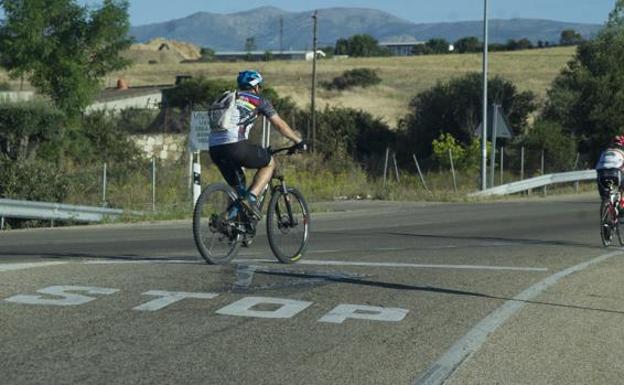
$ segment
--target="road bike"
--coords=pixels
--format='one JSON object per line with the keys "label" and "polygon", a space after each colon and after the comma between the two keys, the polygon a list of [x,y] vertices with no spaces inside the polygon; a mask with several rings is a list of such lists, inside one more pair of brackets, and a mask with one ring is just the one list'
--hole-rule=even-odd
{"label": "road bike", "polygon": [[[195,205],[193,217],[193,232],[196,245],[201,256],[208,264],[226,264],[237,255],[241,246],[249,247],[253,241],[259,224],[262,218],[257,218],[243,203],[246,186],[239,186],[235,189],[224,183],[215,183],[207,186],[200,195]],[[258,198],[259,211],[262,212],[268,193],[271,192],[266,215],[266,227],[269,245],[276,258],[283,263],[294,263],[301,259],[304,253],[309,239],[310,223],[310,213],[303,195],[295,188],[287,186],[284,176],[276,169],[269,184]],[[273,150],[269,147],[269,153],[273,155],[283,152],[290,156],[296,153],[295,146]]]}
{"label": "road bike", "polygon": [[608,194],[607,197],[602,199],[600,214],[601,220],[600,227],[601,238],[602,242],[605,247],[610,246],[613,242],[614,235],[617,235],[618,241],[620,246],[624,246],[624,241],[619,228],[620,223],[619,220],[619,207],[621,196],[619,189],[619,182],[620,176],[618,170],[618,175],[608,176],[601,178],[605,182],[601,182],[605,190]]}

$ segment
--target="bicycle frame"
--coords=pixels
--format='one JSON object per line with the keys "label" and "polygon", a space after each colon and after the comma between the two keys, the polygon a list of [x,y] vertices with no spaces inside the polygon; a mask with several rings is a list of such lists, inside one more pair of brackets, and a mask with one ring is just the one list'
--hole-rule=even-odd
{"label": "bicycle frame", "polygon": [[[271,197],[278,191],[281,191],[285,196],[286,206],[290,225],[292,225],[294,221],[293,213],[290,199],[287,193],[288,191],[284,177],[277,169],[273,173],[269,183],[258,197],[259,204],[258,205],[260,213],[264,210],[264,205],[267,200],[267,194],[270,189]],[[290,155],[294,149],[290,147],[273,150],[269,148],[268,150],[270,154],[274,155],[278,153],[288,151]],[[238,189],[235,189],[237,195],[236,199],[228,209],[229,210],[232,206],[237,204],[242,198],[238,192]],[[247,224],[249,220],[244,221],[240,223]],[[273,184],[276,179],[280,183]],[[247,185],[243,187],[247,190]]]}

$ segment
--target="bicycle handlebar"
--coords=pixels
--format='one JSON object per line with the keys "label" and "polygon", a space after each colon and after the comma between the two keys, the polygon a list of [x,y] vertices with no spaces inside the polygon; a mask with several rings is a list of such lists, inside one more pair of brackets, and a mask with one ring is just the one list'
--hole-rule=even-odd
{"label": "bicycle handlebar", "polygon": [[282,152],[287,152],[287,155],[292,155],[296,153],[297,151],[296,147],[297,147],[296,143],[295,145],[288,147],[273,149],[269,146],[268,149],[269,154],[272,155]]}

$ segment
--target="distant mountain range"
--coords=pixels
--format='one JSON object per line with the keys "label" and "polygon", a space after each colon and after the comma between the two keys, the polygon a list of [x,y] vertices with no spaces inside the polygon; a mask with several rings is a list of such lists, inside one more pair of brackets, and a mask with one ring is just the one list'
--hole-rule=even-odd
{"label": "distant mountain range", "polygon": [[[252,10],[229,14],[220,14],[205,12],[196,13],[187,17],[160,23],[131,27],[131,34],[139,42],[145,42],[158,37],[189,42],[218,51],[244,51],[246,38],[254,37],[257,50],[274,50],[282,48],[295,50],[308,49],[312,47],[312,12],[289,12],[273,7],[262,7]],[[330,8],[318,10],[319,46],[333,45],[337,39],[363,33],[370,34],[380,41],[403,41],[416,40],[423,41],[433,38],[443,38],[451,42],[463,37],[473,36],[482,37],[483,21],[471,21],[416,24],[379,10],[360,8]],[[561,30],[573,29],[587,39],[591,37],[603,26],[595,24],[574,23],[534,19],[521,19],[499,20],[490,20],[489,41],[503,43],[510,39],[527,38],[534,42],[542,41],[554,43],[559,41]],[[280,24],[283,25],[282,43],[280,45]]]}

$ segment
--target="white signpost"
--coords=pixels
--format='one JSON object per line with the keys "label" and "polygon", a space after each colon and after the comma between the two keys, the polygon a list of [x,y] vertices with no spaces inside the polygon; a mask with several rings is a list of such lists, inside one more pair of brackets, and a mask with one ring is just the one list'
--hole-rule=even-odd
{"label": "white signpost", "polygon": [[191,116],[191,124],[189,142],[189,149],[191,153],[190,160],[192,164],[190,168],[192,175],[193,206],[196,202],[201,192],[201,176],[200,151],[208,151],[209,147],[210,125],[207,111],[192,111]]}

